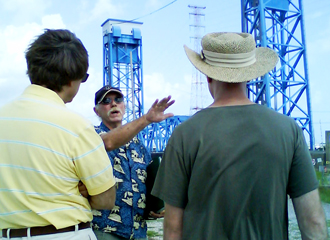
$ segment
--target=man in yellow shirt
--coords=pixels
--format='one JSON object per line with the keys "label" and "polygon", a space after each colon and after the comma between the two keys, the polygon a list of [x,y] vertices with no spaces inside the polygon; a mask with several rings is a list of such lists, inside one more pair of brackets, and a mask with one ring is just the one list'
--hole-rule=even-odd
{"label": "man in yellow shirt", "polygon": [[[4,238],[22,239],[26,237],[33,239],[97,239],[89,226],[92,216],[91,208],[98,209],[111,209],[114,205],[116,192],[114,187],[115,181],[105,148],[102,140],[96,133],[92,124],[77,114],[67,109],[64,103],[71,102],[77,93],[81,83],[86,81],[88,77],[88,53],[80,40],[71,32],[67,30],[51,30],[47,29],[27,48],[26,57],[28,69],[27,73],[31,82],[22,95],[12,102],[0,108],[0,224]],[[115,148],[120,146],[151,122],[163,120],[172,115],[163,113],[173,102],[166,98],[157,103],[157,101],[145,116],[109,134],[102,136],[108,148]],[[88,199],[82,196],[79,191],[80,182],[85,185],[90,196]]]}

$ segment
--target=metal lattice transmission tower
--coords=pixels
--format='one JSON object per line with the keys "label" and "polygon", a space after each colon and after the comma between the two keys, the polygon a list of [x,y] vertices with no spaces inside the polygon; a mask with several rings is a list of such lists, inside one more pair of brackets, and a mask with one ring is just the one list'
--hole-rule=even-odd
{"label": "metal lattice transmission tower", "polygon": [[256,40],[257,46],[268,47],[274,49],[278,54],[280,60],[274,70],[262,77],[249,82],[247,91],[250,99],[257,103],[266,105],[276,111],[294,118],[303,131],[307,141],[309,140],[310,149],[314,149],[314,139],[312,123],[309,82],[308,74],[306,50],[302,0],[241,0],[242,20],[242,31],[253,34]]}
{"label": "metal lattice transmission tower", "polygon": [[[203,108],[203,102],[205,93],[205,89],[206,83],[205,76],[198,71],[194,66],[193,69],[191,84],[191,96],[190,111],[190,115],[192,115]],[[193,40],[194,50],[199,54],[201,50],[201,46],[202,30],[205,31],[205,27],[202,23],[202,17],[206,18],[203,12],[206,7],[200,6],[196,6],[188,5],[191,11],[188,15],[193,17],[193,23],[189,25],[193,32],[193,36],[190,36],[190,39]]]}
{"label": "metal lattice transmission tower", "polygon": [[102,24],[103,38],[103,85],[110,85],[121,89],[125,98],[126,112],[123,121],[125,122],[129,122],[143,115],[144,111],[143,85],[142,48],[142,40],[141,31],[139,28],[143,24],[140,22],[129,21],[114,19],[108,19]]}

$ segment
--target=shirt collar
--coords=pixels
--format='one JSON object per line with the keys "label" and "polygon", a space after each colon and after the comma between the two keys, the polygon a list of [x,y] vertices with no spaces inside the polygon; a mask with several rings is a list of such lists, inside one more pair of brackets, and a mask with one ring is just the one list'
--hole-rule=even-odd
{"label": "shirt collar", "polygon": [[100,129],[107,132],[111,130],[103,123],[103,120],[100,125]]}
{"label": "shirt collar", "polygon": [[61,105],[65,105],[64,101],[62,100],[56,92],[52,90],[42,86],[34,84],[29,85],[24,91],[21,97],[32,98],[39,100],[53,103]]}

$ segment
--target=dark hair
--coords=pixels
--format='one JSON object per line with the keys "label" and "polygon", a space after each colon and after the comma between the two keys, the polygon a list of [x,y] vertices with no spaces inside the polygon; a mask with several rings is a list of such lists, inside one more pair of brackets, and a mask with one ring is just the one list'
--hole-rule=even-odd
{"label": "dark hair", "polygon": [[75,34],[67,30],[61,30],[63,29],[55,30],[45,29],[44,33],[38,36],[36,40],[31,44],[27,50],[25,55],[27,63],[27,73],[32,84],[42,85],[56,92],[60,92],[63,86],[67,85],[72,81],[82,79],[85,75],[88,69],[88,53],[81,41],[77,38]]}

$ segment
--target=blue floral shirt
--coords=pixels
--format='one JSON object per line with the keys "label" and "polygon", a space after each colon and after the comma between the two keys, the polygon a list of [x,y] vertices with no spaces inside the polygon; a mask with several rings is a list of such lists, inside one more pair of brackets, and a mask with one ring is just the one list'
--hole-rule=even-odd
{"label": "blue floral shirt", "polygon": [[[113,167],[113,173],[117,183],[117,189],[115,207],[111,210],[93,210],[93,229],[100,230],[104,232],[110,232],[128,239],[146,238],[147,226],[145,219],[143,217],[145,207],[146,193],[146,187],[145,183],[147,175],[146,169],[151,162],[151,155],[144,145],[143,142],[136,137],[134,137],[131,141],[117,149],[112,151],[108,151],[108,155]],[[99,127],[95,127],[96,132],[99,134],[110,131],[102,122]]]}

